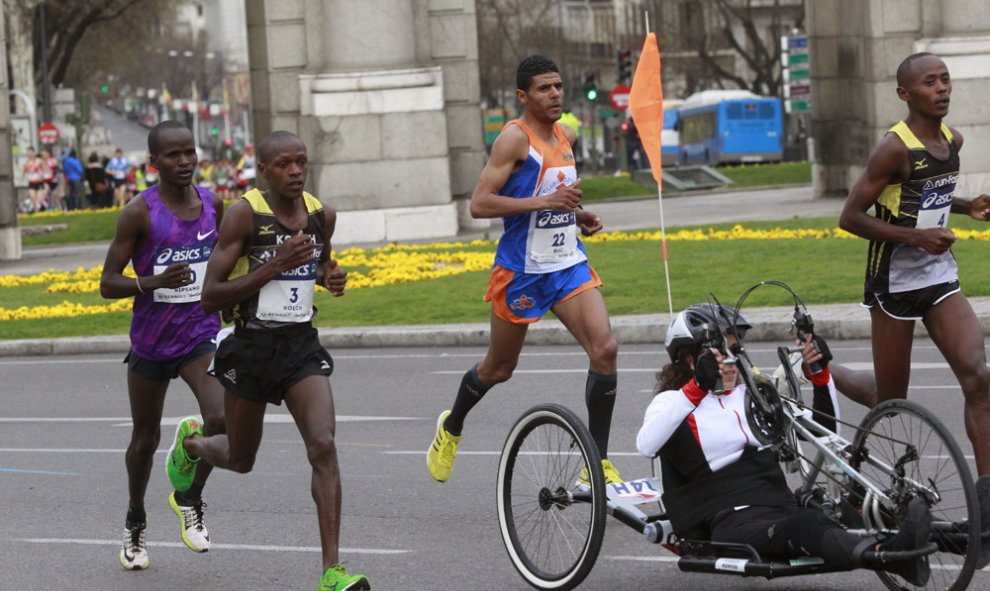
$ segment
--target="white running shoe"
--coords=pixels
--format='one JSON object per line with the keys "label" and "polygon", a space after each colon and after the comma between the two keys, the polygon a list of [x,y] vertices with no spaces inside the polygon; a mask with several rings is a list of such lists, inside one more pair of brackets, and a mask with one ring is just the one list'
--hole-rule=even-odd
{"label": "white running shoe", "polygon": [[169,504],[181,521],[181,537],[186,546],[193,551],[202,553],[208,551],[210,547],[210,536],[203,519],[203,510],[207,505],[201,500],[192,506],[185,506],[178,504],[174,492],[169,495]]}
{"label": "white running shoe", "polygon": [[126,523],[125,528],[122,547],[119,556],[119,560],[122,567],[127,570],[143,570],[148,568],[149,564],[149,559],[145,543],[146,521],[141,523]]}

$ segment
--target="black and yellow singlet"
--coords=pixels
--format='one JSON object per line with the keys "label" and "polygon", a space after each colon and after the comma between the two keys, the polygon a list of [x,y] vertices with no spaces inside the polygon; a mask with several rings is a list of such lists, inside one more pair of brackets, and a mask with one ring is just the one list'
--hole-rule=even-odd
{"label": "black and yellow singlet", "polygon": [[[234,312],[236,325],[252,328],[270,328],[286,324],[308,322],[314,315],[313,298],[319,259],[327,242],[325,234],[325,218],[322,204],[316,197],[304,192],[303,196],[308,214],[307,226],[302,230],[312,241],[314,252],[314,261],[306,265],[284,272],[270,281],[256,294],[239,303]],[[254,189],[241,197],[249,203],[253,211],[252,236],[250,243],[246,245],[245,255],[240,258],[230,276],[231,279],[250,273],[273,257],[280,245],[295,233],[285,228],[276,218],[260,190]]]}
{"label": "black and yellow singlet", "polygon": [[[959,171],[958,147],[949,128],[942,123],[941,130],[949,145],[949,157],[943,161],[935,158],[916,137],[905,122],[901,121],[889,129],[906,145],[911,171],[909,179],[902,183],[887,185],[875,203],[874,213],[877,218],[897,226],[922,229],[927,228],[947,227]],[[958,268],[950,250],[936,256],[922,248],[900,243],[872,240],[869,246],[865,291],[869,293],[896,293],[914,290],[958,279]]]}

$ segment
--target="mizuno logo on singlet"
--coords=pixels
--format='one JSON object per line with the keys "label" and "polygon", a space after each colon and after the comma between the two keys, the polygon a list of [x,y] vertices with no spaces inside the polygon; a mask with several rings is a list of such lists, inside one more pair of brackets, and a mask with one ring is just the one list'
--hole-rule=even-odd
{"label": "mizuno logo on singlet", "polygon": [[273,229],[273,223],[268,225],[263,225],[259,226],[259,230],[258,234],[259,236],[264,235],[270,235],[275,233]]}
{"label": "mizuno logo on singlet", "polygon": [[923,158],[922,158],[916,162],[915,161],[914,170],[920,170],[928,167],[928,164],[926,162],[927,157]]}

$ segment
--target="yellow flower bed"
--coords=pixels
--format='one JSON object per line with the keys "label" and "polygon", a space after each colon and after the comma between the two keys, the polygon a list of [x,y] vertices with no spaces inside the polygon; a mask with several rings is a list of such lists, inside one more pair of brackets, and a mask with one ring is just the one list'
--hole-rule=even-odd
{"label": "yellow flower bed", "polygon": [[47,218],[67,216],[72,216],[115,211],[119,211],[121,208],[119,205],[114,207],[104,208],[80,209],[65,211],[57,209],[47,210],[43,212],[28,213],[18,213],[18,220],[24,220],[42,218]]}
{"label": "yellow flower bed", "polygon": [[[495,240],[476,240],[467,242],[441,242],[426,244],[392,244],[372,249],[348,248],[335,253],[339,264],[348,271],[348,290],[359,289],[434,279],[470,272],[487,270],[493,265]],[[848,239],[857,237],[840,229],[786,229],[756,230],[737,225],[728,230],[679,230],[666,234],[666,240],[674,241],[817,239]],[[89,269],[80,268],[72,272],[49,271],[30,276],[0,275],[0,288],[27,285],[46,285],[47,293],[98,293],[102,266]],[[15,309],[0,308],[0,320],[69,317],[90,314],[102,314],[131,309],[131,299],[127,298],[102,305],[86,305],[65,301],[55,306],[25,306]],[[584,239],[587,243],[633,241],[660,241],[660,231],[606,232]],[[977,231],[957,229],[955,233],[959,239],[990,241],[990,230]],[[129,267],[124,274],[133,277],[133,270]]]}

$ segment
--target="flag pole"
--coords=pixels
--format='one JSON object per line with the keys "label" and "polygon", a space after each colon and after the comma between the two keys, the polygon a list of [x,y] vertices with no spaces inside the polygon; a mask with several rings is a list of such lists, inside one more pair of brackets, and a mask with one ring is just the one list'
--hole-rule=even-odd
{"label": "flag pole", "polygon": [[[658,203],[660,215],[660,222],[662,253],[669,311],[672,317],[674,313],[672,302],[672,297],[669,270],[669,261],[665,230],[665,224],[662,200],[662,167],[658,174],[661,179],[657,184],[658,188]],[[649,11],[644,11],[645,28],[647,35],[651,32],[650,30]],[[662,132],[663,111],[661,106],[660,118],[661,136]],[[659,52],[659,39],[657,38],[656,42]],[[662,143],[660,149],[662,152]]]}

